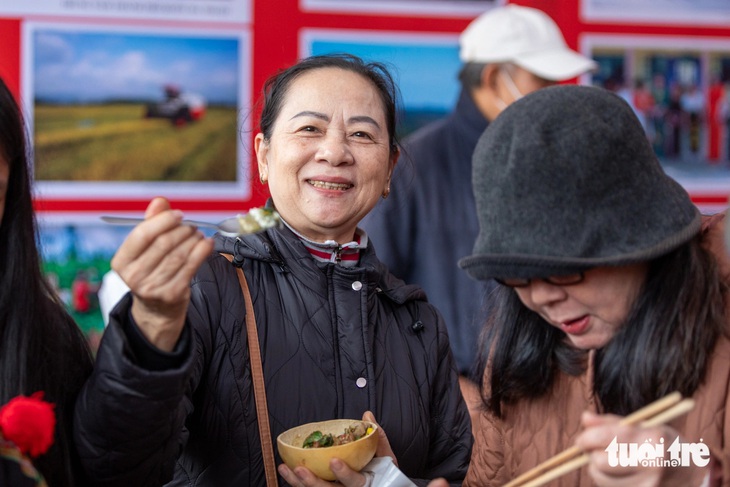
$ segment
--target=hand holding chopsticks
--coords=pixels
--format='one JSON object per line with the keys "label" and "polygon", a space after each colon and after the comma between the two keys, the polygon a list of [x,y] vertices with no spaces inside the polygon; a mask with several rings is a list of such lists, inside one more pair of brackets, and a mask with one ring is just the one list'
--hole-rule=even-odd
{"label": "hand holding chopsticks", "polygon": [[[590,456],[575,446],[565,450],[509,482],[503,487],[537,487],[545,484],[569,472],[577,469],[589,463]],[[638,410],[622,419],[618,424],[625,425],[640,425],[647,428],[661,425],[687,413],[694,407],[694,401],[690,399],[683,399],[678,392],[674,392]]]}

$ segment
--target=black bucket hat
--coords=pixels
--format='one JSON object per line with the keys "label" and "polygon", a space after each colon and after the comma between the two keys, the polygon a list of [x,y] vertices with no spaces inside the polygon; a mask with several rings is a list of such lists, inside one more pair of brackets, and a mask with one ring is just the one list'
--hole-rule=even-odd
{"label": "black bucket hat", "polygon": [[600,266],[615,266],[650,260],[674,250],[700,232],[701,216],[686,191],[663,171],[639,122],[629,105],[618,96],[602,88],[572,85],[560,85],[537,90],[512,104],[500,114],[481,136],[473,156],[473,184],[480,230],[472,255],[461,259],[459,265],[474,279],[505,278],[535,278],[569,274]]}

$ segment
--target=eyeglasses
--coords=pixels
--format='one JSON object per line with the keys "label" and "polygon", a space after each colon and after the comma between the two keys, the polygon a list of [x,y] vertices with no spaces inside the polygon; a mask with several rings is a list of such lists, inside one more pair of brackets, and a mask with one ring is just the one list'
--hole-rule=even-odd
{"label": "eyeglasses", "polygon": [[[551,276],[543,278],[537,278],[551,284],[559,286],[567,286],[577,284],[583,281],[585,277],[584,272],[574,273],[575,274]],[[528,278],[507,278],[509,279],[494,278],[497,282],[508,287],[519,288],[528,286],[534,279]]]}

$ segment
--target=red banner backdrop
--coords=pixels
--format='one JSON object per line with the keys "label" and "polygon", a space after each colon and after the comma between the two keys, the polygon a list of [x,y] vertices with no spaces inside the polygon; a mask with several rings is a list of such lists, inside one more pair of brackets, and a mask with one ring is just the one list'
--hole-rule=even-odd
{"label": "red banner backdrop", "polygon": [[[128,5],[116,15],[100,12],[62,12],[58,6],[47,12],[15,13],[0,6],[0,30],[3,40],[0,44],[0,74],[15,95],[28,106],[32,104],[34,93],[25,93],[27,73],[33,73],[33,58],[26,52],[32,48],[24,44],[30,37],[23,32],[31,24],[53,25],[78,24],[154,32],[175,29],[187,32],[199,30],[212,35],[219,30],[241,32],[248,51],[240,66],[241,84],[248,87],[241,92],[246,99],[239,100],[239,110],[247,112],[246,119],[251,126],[237,134],[242,139],[239,151],[245,152],[239,159],[238,183],[243,189],[238,197],[227,190],[223,195],[214,188],[206,195],[205,185],[189,194],[178,191],[169,196],[175,206],[187,211],[222,214],[238,212],[263,203],[267,195],[259,185],[251,147],[257,113],[255,106],[263,81],[277,70],[294,62],[302,51],[300,32],[304,29],[383,33],[459,34],[479,12],[503,3],[498,1],[430,1],[404,0],[380,3],[376,0],[250,0],[230,0],[230,5],[245,9],[245,13],[233,17],[198,16],[169,19],[159,14],[147,18],[142,14],[128,15]],[[656,39],[660,52],[683,53],[685,42],[713,41],[714,50],[694,49],[693,54],[699,60],[701,83],[707,94],[706,128],[703,132],[703,155],[708,165],[725,166],[728,158],[726,129],[719,110],[724,94],[723,85],[711,79],[715,72],[730,76],[730,23],[707,20],[698,1],[696,20],[691,14],[681,19],[649,20],[650,16],[633,18],[629,8],[621,19],[594,13],[592,0],[520,0],[510,2],[542,9],[557,21],[571,47],[585,52],[584,41],[591,37],[616,39],[605,49],[612,52],[627,38]],[[144,210],[151,194],[135,191],[114,191],[109,196],[94,190],[87,193],[83,184],[78,191],[55,191],[63,182],[58,181],[37,194],[37,209],[43,214],[76,216],[115,212],[138,212]],[[678,178],[688,188],[699,206],[724,207],[730,188],[730,172],[714,174],[708,184],[702,175],[684,180],[682,172]],[[107,12],[125,4],[165,6],[170,9],[175,0],[119,0],[103,2]],[[643,52],[627,48],[622,51],[629,74],[636,69],[631,67],[633,56],[644,56]],[[727,56],[723,43],[727,40]],[[657,0],[660,9],[662,0]]]}

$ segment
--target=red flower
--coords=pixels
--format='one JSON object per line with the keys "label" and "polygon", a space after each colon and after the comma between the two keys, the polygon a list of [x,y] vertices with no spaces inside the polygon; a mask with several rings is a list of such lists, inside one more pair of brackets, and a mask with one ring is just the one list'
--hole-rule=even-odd
{"label": "red flower", "polygon": [[29,397],[19,396],[15,397],[0,409],[0,432],[5,439],[14,443],[22,453],[34,457],[45,453],[53,443],[56,420],[54,410],[54,405],[42,400],[43,392],[36,392]]}

